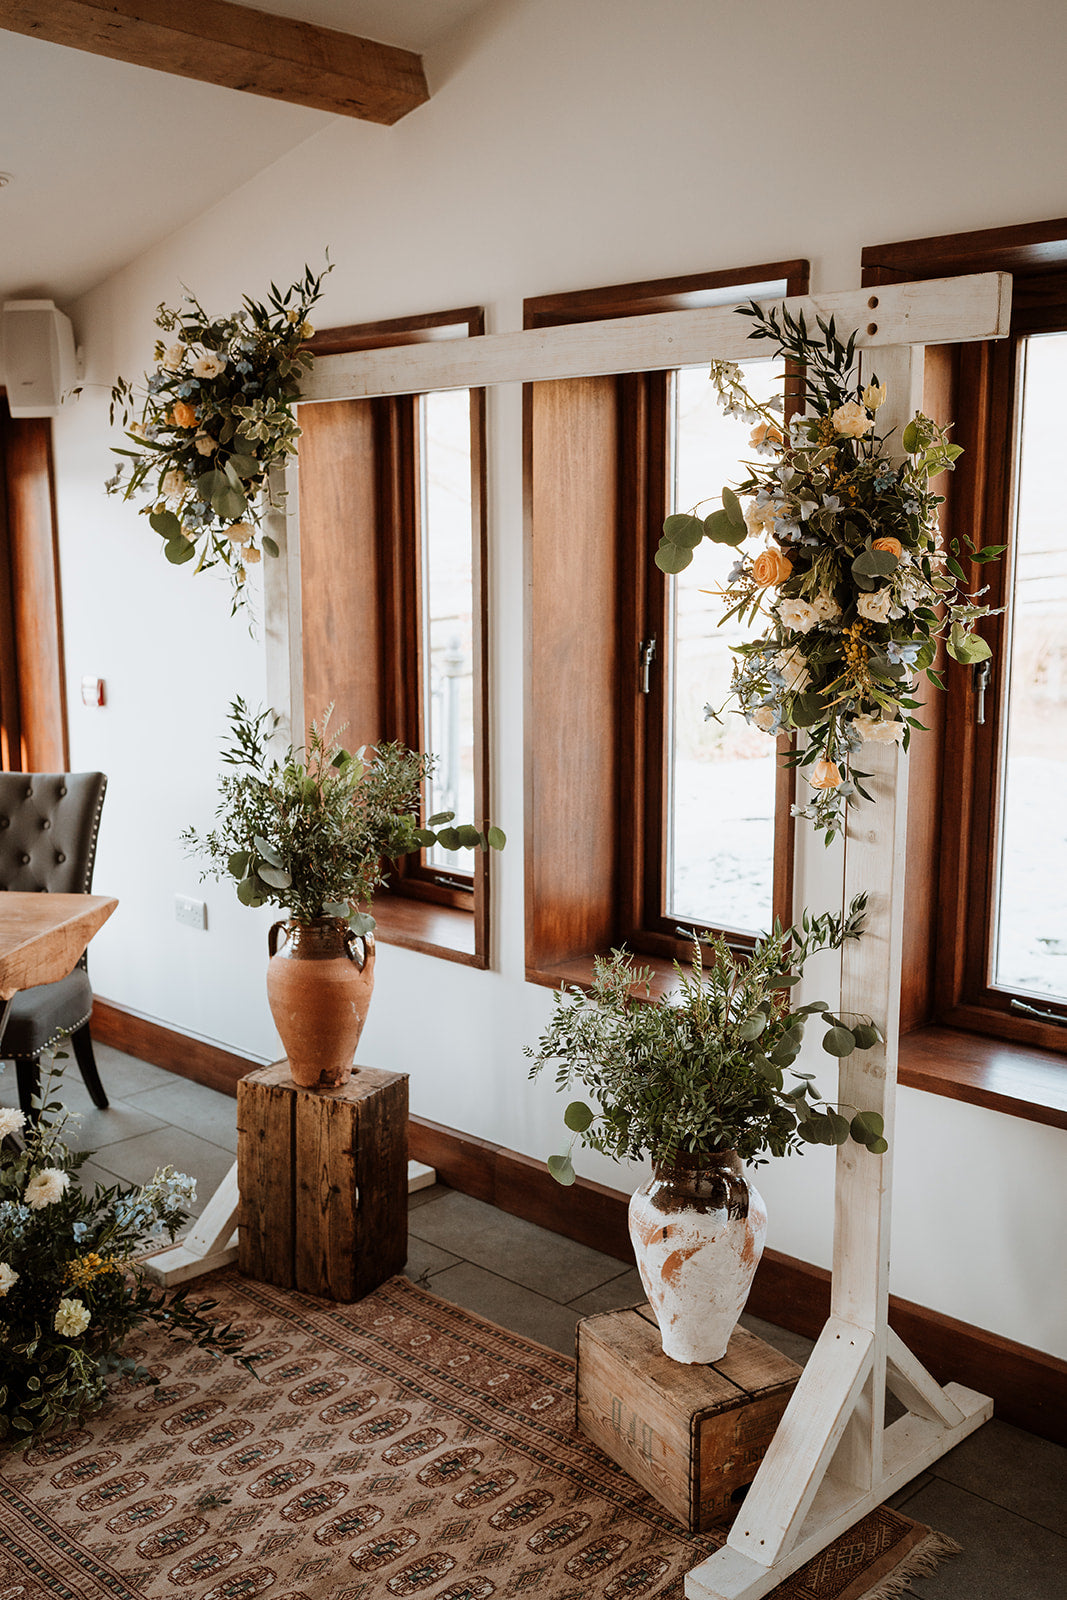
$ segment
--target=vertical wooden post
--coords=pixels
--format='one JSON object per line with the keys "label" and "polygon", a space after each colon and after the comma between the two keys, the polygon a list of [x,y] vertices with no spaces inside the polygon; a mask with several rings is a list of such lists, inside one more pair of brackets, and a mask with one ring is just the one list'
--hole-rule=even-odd
{"label": "vertical wooden post", "polygon": [[271,476],[273,496],[278,508],[265,514],[263,528],[279,547],[278,557],[267,555],[263,559],[267,703],[280,718],[272,743],[280,758],[290,744],[299,748],[305,740],[304,713],[299,521],[299,470],[295,459],[285,469],[275,469]]}

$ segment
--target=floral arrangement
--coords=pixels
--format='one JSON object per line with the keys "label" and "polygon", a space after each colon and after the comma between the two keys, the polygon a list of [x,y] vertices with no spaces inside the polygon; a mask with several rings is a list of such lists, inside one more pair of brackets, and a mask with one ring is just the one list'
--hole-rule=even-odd
{"label": "floral arrangement", "polygon": [[783,931],[779,923],[744,956],[736,955],[720,935],[696,941],[691,971],[676,964],[678,992],[650,1001],[650,969],[639,969],[623,951],[596,961],[592,993],[567,988],[555,994],[553,1017],[532,1056],[531,1078],[555,1060],[557,1089],[568,1089],[576,1077],[592,1094],[598,1106],[575,1100],[567,1106],[563,1120],[574,1136],[566,1153],[549,1158],[548,1168],[563,1185],[575,1182],[571,1154],[575,1140],[615,1157],[671,1162],[679,1151],[708,1153],[733,1149],[746,1163],[788,1154],[806,1144],[841,1145],[850,1138],[878,1155],[888,1148],[880,1115],[849,1107],[850,1116],[823,1101],[812,1074],[795,1068],[808,1018],[820,1012],[827,1025],[822,1048],[835,1059],[875,1046],[884,1037],[870,1019],[834,1015],[822,1000],[791,1007],[788,997],[811,952],[837,948],[861,935],[866,899],[854,898],[847,914],[803,915],[800,925]]}
{"label": "floral arrangement", "polygon": [[948,430],[917,412],[902,432],[903,461],[895,466],[876,420],[888,390],[876,378],[861,388],[855,381],[855,333],[843,344],[833,324],[818,320],[819,336],[810,335],[803,319],[752,304],[737,308],[756,323],[750,338],[772,340],[788,361],[804,369],[792,398],[803,408],[786,424],[782,399],[760,403],[748,392],[736,363],[714,363],[711,374],[725,412],[755,423],[750,444],[761,458],[739,486],[722,490],[722,507],[704,519],[691,512],[667,518],[655,560],[666,573],[683,571],[702,537],[741,548],[723,596],[726,618],[767,618],[764,633],[737,646],[732,691],[746,720],[768,734],[805,729],[806,744],[785,759],[804,770],[815,797],[793,810],[824,829],[827,842],[843,828],[847,804],[867,795],[856,759],[864,743],[908,743],[916,720],[918,674],[944,687],[933,665],[940,639],[953,659],[974,664],[991,654],[973,624],[989,611],[965,591],[964,558],[980,564],[999,556],[1004,546],[942,545],[931,479],[954,466],[962,448],[948,441]]}
{"label": "floral arrangement", "polygon": [[[149,1322],[218,1356],[240,1357],[241,1335],[208,1319],[216,1301],[188,1304],[188,1287],[170,1293],[147,1283],[134,1257],[149,1236],[166,1232],[172,1240],[196,1194],[194,1181],[165,1167],[146,1186],[81,1189],[73,1177],[89,1153],[72,1153],[63,1136],[68,1117],[57,1102],[45,1103],[37,1122],[27,1128],[22,1112],[0,1107],[0,1445],[20,1445],[103,1404],[112,1374],[155,1385],[158,1380],[121,1353],[132,1330]],[[47,1077],[41,1099],[46,1102],[58,1068]]]}
{"label": "floral arrangement", "polygon": [[497,827],[453,826],[454,813],[436,813],[425,827],[418,824],[424,783],[433,758],[390,742],[352,754],[327,732],[332,708],[327,709],[321,727],[313,721],[304,761],[291,747],[282,762],[269,758],[265,741],[273,726],[270,712],[251,715],[240,696],[231,704],[230,719],[235,741],[221,758],[239,772],[221,779],[216,829],[204,836],[189,828],[181,837],[189,849],[212,859],[207,874],[236,878],[238,900],[252,907],[272,902],[285,909],[291,920],[306,923],[322,916],[344,918],[358,936],[371,932],[376,924],[367,907],[386,876],[385,862],[438,843],[450,851],[461,848],[502,849],[507,839]]}
{"label": "floral arrangement", "polygon": [[111,391],[111,422],[119,415],[132,446],[112,448],[125,459],[106,486],[127,499],[148,496],[141,509],[164,542],[164,555],[177,566],[196,559],[196,573],[221,563],[230,570],[235,608],[242,603],[247,566],[260,562],[263,551],[277,556],[278,545],[260,529],[262,497],[273,507],[269,473],[295,451],[299,433],[294,410],[301,378],[314,361],[304,344],[314,331],[306,317],[321,295],[323,278],[332,268],[330,264],[317,276],[309,270],[282,294],[273,283],[266,304],[244,297],[241,308],[228,317],[210,319],[194,294],[186,293],[181,311],[160,304],[155,321],[163,336],[155,342],[155,372],[146,375],[143,395],[121,377]]}

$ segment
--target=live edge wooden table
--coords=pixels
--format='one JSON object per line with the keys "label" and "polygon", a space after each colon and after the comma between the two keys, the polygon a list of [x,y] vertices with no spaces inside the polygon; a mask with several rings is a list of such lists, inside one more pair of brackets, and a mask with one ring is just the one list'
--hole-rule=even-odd
{"label": "live edge wooden table", "polygon": [[0,1048],[11,998],[20,990],[57,981],[70,974],[92,938],[119,904],[116,898],[90,894],[9,891],[0,893],[0,1000],[4,1006],[0,1019]]}

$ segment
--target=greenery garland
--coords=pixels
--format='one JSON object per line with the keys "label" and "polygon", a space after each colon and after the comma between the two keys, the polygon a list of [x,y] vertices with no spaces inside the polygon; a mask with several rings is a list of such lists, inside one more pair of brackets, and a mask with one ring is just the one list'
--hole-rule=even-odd
{"label": "greenery garland", "polygon": [[155,371],[146,375],[141,392],[120,376],[111,392],[111,423],[119,416],[131,445],[112,447],[124,460],[105,487],[127,500],[146,495],[141,511],[164,542],[163,551],[169,562],[179,566],[196,559],[195,573],[222,564],[230,571],[234,612],[243,602],[247,566],[260,562],[262,551],[276,557],[278,545],[260,529],[264,503],[274,509],[269,473],[295,452],[300,431],[294,414],[302,379],[314,361],[304,344],[314,331],[307,315],[321,296],[323,279],[333,266],[328,262],[323,272],[314,275],[310,268],[283,293],[272,282],[266,303],[244,296],[241,308],[228,317],[210,319],[194,294],[186,293],[181,311],[160,304],[155,321],[164,336],[155,344]]}
{"label": "greenery garland", "polygon": [[751,446],[763,459],[735,489],[722,489],[722,508],[703,518],[693,512],[667,517],[655,560],[667,574],[683,571],[702,538],[740,548],[749,539],[760,543],[740,552],[723,592],[724,620],[767,618],[764,633],[737,646],[731,691],[747,721],[770,735],[803,729],[807,742],[785,759],[803,770],[815,796],[792,810],[824,829],[827,843],[844,827],[846,806],[858,796],[869,800],[856,759],[864,743],[908,743],[921,706],[916,696],[918,674],[944,686],[933,664],[940,639],[952,658],[971,665],[991,654],[973,625],[990,610],[967,591],[963,560],[981,564],[1001,554],[1003,544],[976,548],[970,539],[943,547],[931,479],[952,468],[962,449],[948,440],[948,430],[917,412],[902,432],[903,461],[894,465],[876,421],[887,391],[876,379],[861,387],[855,377],[855,332],[842,344],[833,321],[818,319],[819,337],[809,334],[804,319],[753,303],[737,308],[756,323],[750,338],[773,341],[781,355],[804,370],[794,397],[802,408],[786,427],[782,400],[761,403],[750,396],[737,363],[714,362],[711,373],[724,411],[754,423]]}

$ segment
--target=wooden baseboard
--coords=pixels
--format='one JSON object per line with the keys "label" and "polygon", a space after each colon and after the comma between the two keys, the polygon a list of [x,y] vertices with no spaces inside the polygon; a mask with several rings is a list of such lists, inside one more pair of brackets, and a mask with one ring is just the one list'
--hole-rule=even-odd
{"label": "wooden baseboard", "polygon": [[[541,1162],[489,1142],[416,1116],[409,1119],[409,1156],[436,1169],[441,1182],[519,1217],[632,1264],[633,1258],[626,1223],[627,1195],[581,1178],[569,1189],[556,1184]],[[939,1382],[957,1381],[993,1398],[997,1417],[1041,1436],[1067,1445],[1067,1362],[1050,1355],[896,1297],[890,1297],[890,1323]],[[238,1078],[262,1064],[132,1014],[122,1006],[97,997],[91,1026],[98,1041],[235,1097]],[[830,1272],[773,1250],[766,1250],[757,1273],[747,1309],[771,1323],[814,1339],[830,1311]]]}

